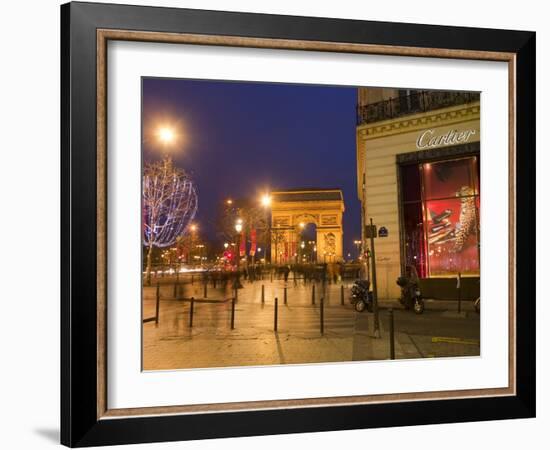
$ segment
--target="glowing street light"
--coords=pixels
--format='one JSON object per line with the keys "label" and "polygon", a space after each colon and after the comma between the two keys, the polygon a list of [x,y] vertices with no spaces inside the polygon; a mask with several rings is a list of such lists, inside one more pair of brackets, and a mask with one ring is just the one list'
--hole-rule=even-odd
{"label": "glowing street light", "polygon": [[196,232],[198,228],[196,224],[192,224],[190,227],[190,229],[192,232]]}
{"label": "glowing street light", "polygon": [[223,245],[225,249],[227,249],[229,245],[226,241]]}
{"label": "glowing street light", "polygon": [[233,204],[233,200],[231,199],[227,199],[226,202],[227,205],[231,205]]}
{"label": "glowing street light", "polygon": [[[241,260],[241,251],[240,247],[245,245],[244,240],[243,242],[244,237],[241,233],[243,229],[243,223],[242,219],[237,219],[235,225],[235,230],[237,234],[235,237],[235,240],[237,244],[235,250],[235,259],[237,271],[237,276],[235,280],[235,288],[242,288],[242,284],[240,282],[240,272],[239,268]],[[246,250],[244,253],[246,254]]]}
{"label": "glowing street light", "polygon": [[268,194],[264,194],[261,199],[261,202],[262,206],[267,207],[269,207],[271,204],[271,200],[272,200],[270,195]]}
{"label": "glowing street light", "polygon": [[158,131],[158,137],[160,141],[164,144],[168,144],[172,143],[175,139],[175,135],[174,130],[168,127],[161,127]]}

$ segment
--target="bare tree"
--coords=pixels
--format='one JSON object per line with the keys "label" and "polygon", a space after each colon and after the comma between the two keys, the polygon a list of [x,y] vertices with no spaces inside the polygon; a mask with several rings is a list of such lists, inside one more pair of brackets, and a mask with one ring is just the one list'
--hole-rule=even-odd
{"label": "bare tree", "polygon": [[175,243],[178,236],[185,234],[197,211],[198,203],[195,186],[185,171],[174,166],[170,158],[165,158],[162,162],[146,163],[143,174],[142,199],[143,223],[143,237],[144,245],[148,248],[147,257],[146,277],[149,284],[151,276],[151,258],[153,247],[168,247]]}
{"label": "bare tree", "polygon": [[252,230],[256,230],[257,242],[267,242],[268,224],[268,219],[265,211],[262,207],[253,205],[249,200],[236,200],[229,205],[224,204],[221,216],[219,222],[221,233],[224,239],[230,241],[234,239],[236,233],[235,228],[235,224],[238,218],[242,220],[244,234],[249,237]]}

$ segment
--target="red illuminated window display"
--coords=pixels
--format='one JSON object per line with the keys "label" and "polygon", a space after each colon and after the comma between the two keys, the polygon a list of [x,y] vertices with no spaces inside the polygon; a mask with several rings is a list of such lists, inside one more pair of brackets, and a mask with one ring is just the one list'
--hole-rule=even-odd
{"label": "red illuminated window display", "polygon": [[420,277],[455,276],[459,272],[463,275],[479,275],[479,168],[477,156],[457,159],[401,166],[400,173],[405,265],[414,265]]}

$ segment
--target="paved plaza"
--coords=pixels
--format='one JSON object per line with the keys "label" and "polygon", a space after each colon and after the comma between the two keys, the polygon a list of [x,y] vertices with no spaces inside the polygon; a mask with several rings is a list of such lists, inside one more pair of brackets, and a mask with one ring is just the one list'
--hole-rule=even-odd
{"label": "paved plaza", "polygon": [[[174,291],[174,280],[160,278],[159,287],[160,298],[158,324],[151,320],[143,324],[143,370],[162,370],[184,368],[196,368],[373,360],[390,359],[389,318],[389,307],[394,309],[395,359],[479,355],[479,316],[468,301],[462,305],[467,314],[454,314],[456,302],[427,301],[425,314],[419,315],[403,310],[397,302],[380,301],[380,338],[374,338],[373,313],[357,313],[349,303],[350,283],[344,283],[344,304],[341,303],[341,284],[306,283],[287,281],[287,304],[284,303],[284,280],[244,281],[235,304],[234,329],[230,329],[233,289],[209,285],[204,299],[204,285],[198,281],[182,280]],[[144,288],[143,319],[154,317],[156,306],[156,284]],[[321,335],[321,298],[323,298],[324,328]],[[278,297],[277,320],[277,332],[275,329],[275,297]],[[195,298],[193,309],[192,327],[190,323],[191,296]],[[313,285],[315,285],[315,304],[312,298]],[[264,303],[260,297],[264,284]]]}

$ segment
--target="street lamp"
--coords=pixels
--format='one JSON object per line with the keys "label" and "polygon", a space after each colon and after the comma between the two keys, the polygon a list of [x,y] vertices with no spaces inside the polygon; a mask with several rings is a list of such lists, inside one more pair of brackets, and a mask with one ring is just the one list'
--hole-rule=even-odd
{"label": "street lamp", "polygon": [[267,207],[269,207],[271,204],[271,196],[268,194],[264,194],[261,199],[262,206]]}
{"label": "street lamp", "polygon": [[189,259],[194,259],[192,260],[196,259],[194,257],[195,256],[194,254],[192,258],[191,257],[193,253],[193,248],[195,247],[196,243],[196,233],[198,229],[198,228],[197,224],[194,223],[190,225],[191,237],[191,243],[189,255]]}
{"label": "street lamp", "polygon": [[243,229],[243,223],[242,219],[237,219],[235,226],[235,230],[237,234],[235,241],[236,241],[235,255],[236,259],[236,271],[235,288],[242,288],[242,284],[240,282],[240,273],[239,269],[240,263],[240,248],[242,244],[242,237],[241,233]]}
{"label": "street lamp", "polygon": [[241,233],[242,231],[243,226],[242,223],[242,219],[238,219],[235,225],[235,231],[236,229],[237,233]]}
{"label": "street lamp", "polygon": [[237,234],[236,238],[237,246],[236,250],[237,264],[237,268],[240,264],[240,260],[241,256],[240,253],[240,248],[242,244],[241,239],[242,241],[241,231],[242,233],[243,226],[242,219],[237,219],[236,223],[235,224],[235,229]]}
{"label": "street lamp", "polygon": [[177,144],[180,139],[180,133],[176,126],[169,125],[165,124],[160,126],[156,128],[155,134],[155,138],[162,148],[163,153],[165,154],[165,158],[169,159],[168,153],[170,149],[173,150],[177,150]]}
{"label": "street lamp", "polygon": [[261,201],[261,205],[265,208],[266,218],[265,216],[266,224],[266,228],[265,245],[266,251],[264,257],[265,263],[267,263],[267,248],[270,243],[271,239],[271,233],[269,215],[269,208],[271,207],[272,199],[270,195],[267,193],[262,196]]}
{"label": "street lamp", "polygon": [[198,244],[197,243],[196,248],[200,249],[199,251],[199,255],[201,267],[203,264],[203,260],[207,259],[203,256],[203,250],[205,247],[205,245],[203,244]]}
{"label": "street lamp", "polygon": [[175,134],[173,130],[171,128],[165,127],[161,127],[158,131],[158,136],[160,141],[164,144],[168,144],[173,142],[175,138]]}
{"label": "street lamp", "polygon": [[355,240],[352,242],[356,245],[358,254],[358,255],[359,260],[361,257],[361,253],[360,249],[362,242],[361,240]]}

